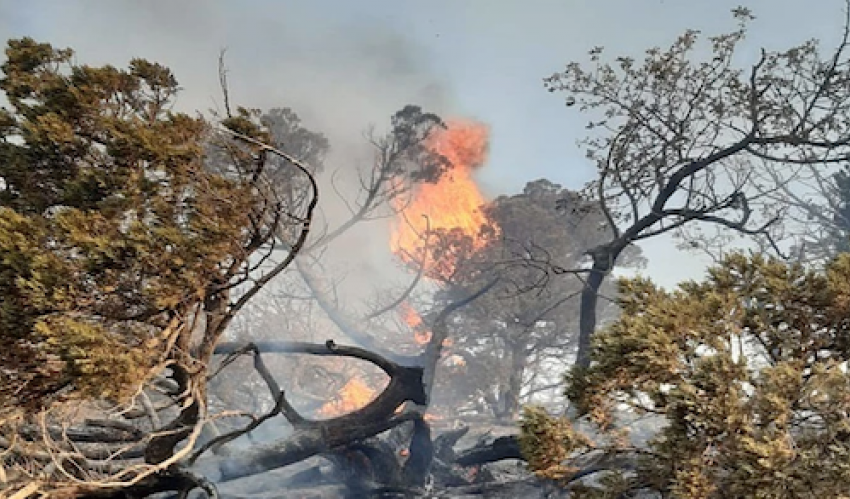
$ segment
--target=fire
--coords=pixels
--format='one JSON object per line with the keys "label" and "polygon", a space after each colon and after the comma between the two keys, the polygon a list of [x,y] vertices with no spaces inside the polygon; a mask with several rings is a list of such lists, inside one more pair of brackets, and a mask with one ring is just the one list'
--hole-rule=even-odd
{"label": "fire", "polygon": [[424,345],[428,343],[432,336],[432,332],[424,328],[424,323],[422,318],[407,301],[400,303],[399,309],[402,319],[413,331],[414,335],[414,339],[417,344]]}
{"label": "fire", "polygon": [[365,406],[375,398],[376,392],[358,377],[354,377],[346,383],[335,398],[321,407],[317,413],[323,417],[336,417],[359,409]]}
{"label": "fire", "polygon": [[432,335],[432,331],[414,331],[414,341],[418,344],[422,345],[426,345],[431,339]]}
{"label": "fire", "polygon": [[[455,120],[447,122],[447,128],[439,130],[430,137],[426,144],[431,150],[445,157],[451,164],[450,169],[435,183],[424,183],[416,186],[411,194],[411,198],[395,224],[391,245],[392,252],[407,262],[422,260],[426,245],[422,236],[429,230],[458,230],[472,239],[473,249],[482,248],[487,242],[479,236],[482,225],[487,225],[487,220],[479,208],[486,201],[472,177],[473,172],[485,162],[489,130],[484,124],[470,121]],[[434,277],[449,277],[456,267],[457,261],[449,255],[443,255],[440,261],[426,263],[429,269],[427,275]],[[400,201],[398,207],[403,207]]]}
{"label": "fire", "polygon": [[[446,158],[450,164],[449,170],[443,174],[436,183],[423,183],[414,187],[409,200],[399,201],[396,207],[403,210],[396,221],[391,246],[392,252],[407,263],[424,261],[427,270],[425,275],[432,278],[448,278],[453,274],[458,262],[457,256],[445,251],[441,253],[438,261],[427,261],[434,256],[425,254],[427,245],[423,236],[430,230],[458,230],[472,240],[472,250],[481,248],[488,243],[481,235],[482,226],[488,225],[488,220],[480,210],[485,201],[472,176],[475,170],[483,165],[486,159],[489,130],[484,124],[465,120],[447,121],[447,128],[436,131],[425,144],[430,150]],[[334,417],[360,409],[374,399],[376,392],[359,378],[355,377],[348,381],[335,398],[319,409],[318,414],[325,417]],[[426,345],[434,335],[426,326],[422,318],[406,301],[399,310],[404,320],[413,331],[415,342]],[[451,341],[447,337],[442,346],[451,346]]]}
{"label": "fire", "polygon": [[[487,241],[480,230],[490,222],[479,209],[486,201],[473,178],[473,172],[484,164],[487,154],[489,131],[484,124],[467,120],[449,120],[445,129],[438,130],[429,137],[425,145],[432,151],[446,158],[450,164],[448,171],[443,174],[436,183],[423,183],[415,186],[411,193],[411,198],[405,202],[400,201],[395,205],[400,211],[393,228],[393,235],[390,242],[393,253],[406,262],[424,265],[426,278],[446,280],[452,276],[458,264],[459,255],[452,252],[450,248],[442,248],[436,253],[428,242],[429,231],[458,231],[471,240],[471,249],[476,250],[485,246]],[[409,303],[403,302],[399,309],[401,317],[414,333],[414,340],[421,345],[429,343],[433,335],[424,324],[422,318]],[[443,346],[449,347],[453,344],[447,337],[443,342]],[[489,224],[497,233],[499,228]]]}
{"label": "fire", "polygon": [[[399,306],[398,310],[405,324],[410,327],[414,334],[414,341],[420,345],[425,345],[431,340],[432,332],[426,329],[423,319],[407,301],[403,301]],[[445,347],[451,347],[454,343],[451,338],[445,338],[441,344]]]}

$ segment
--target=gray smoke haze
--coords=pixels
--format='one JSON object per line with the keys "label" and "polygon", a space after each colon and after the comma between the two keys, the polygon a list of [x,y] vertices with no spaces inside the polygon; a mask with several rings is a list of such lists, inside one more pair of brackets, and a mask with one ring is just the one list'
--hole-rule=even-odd
{"label": "gray smoke haze", "polygon": [[451,103],[444,83],[430,71],[426,54],[403,35],[381,24],[323,22],[289,2],[217,2],[190,0],[177,2],[49,1],[24,4],[0,0],[0,39],[29,35],[58,46],[75,48],[79,62],[123,66],[133,57],[142,57],[165,64],[173,70],[184,89],[177,106],[183,111],[205,111],[222,103],[217,74],[219,50],[226,49],[232,103],[256,108],[293,107],[308,127],[325,132],[339,151],[362,142],[362,132],[367,125],[384,123],[392,113],[408,103],[417,103],[442,112]]}
{"label": "gray smoke haze", "polygon": [[[348,217],[348,208],[335,191],[340,190],[350,204],[358,191],[357,168],[369,168],[373,152],[364,136],[369,127],[385,128],[392,113],[411,103],[441,114],[451,112],[452,100],[450,87],[433,69],[427,52],[408,37],[379,20],[346,20],[320,18],[320,10],[291,2],[213,2],[200,0],[128,2],[107,0],[55,1],[28,3],[0,0],[0,40],[24,36],[75,50],[77,62],[94,65],[111,64],[122,68],[135,56],[170,66],[182,88],[176,108],[186,112],[224,111],[218,76],[219,51],[225,49],[231,105],[267,110],[274,107],[291,107],[309,129],[326,134],[332,147],[325,164],[318,218],[314,223],[313,234],[320,233],[326,224],[332,228]],[[359,224],[332,245],[321,257],[325,273],[338,287],[341,306],[361,310],[377,291],[409,280],[389,251],[389,221],[384,219]],[[313,332],[323,339],[339,335],[335,327],[317,316]],[[327,181],[334,171],[335,189]]]}
{"label": "gray smoke haze", "polygon": [[410,101],[439,105],[447,103],[446,93],[439,80],[429,71],[425,53],[401,34],[380,23],[358,23],[323,22],[290,2],[208,2],[197,0],[174,2],[116,2],[100,0],[70,2],[49,1],[26,4],[0,1],[0,38],[30,35],[58,46],[70,46],[76,50],[80,61],[93,64],[125,64],[131,57],[143,57],[163,63],[172,68],[185,89],[180,102],[181,108],[205,110],[220,99],[217,77],[217,60],[220,49],[227,49],[233,98],[241,104],[263,108],[285,105],[295,106],[307,123],[334,135],[351,128],[362,129],[363,124],[385,119],[387,115]]}
{"label": "gray smoke haze", "polygon": [[[584,134],[585,116],[565,110],[559,97],[543,92],[540,80],[572,61],[586,61],[586,50],[603,44],[609,54],[639,54],[645,48],[669,42],[686,28],[700,29],[709,34],[730,29],[729,10],[742,3],[752,8],[757,17],[741,55],[756,58],[761,47],[785,48],[811,37],[821,38],[825,46],[833,46],[840,34],[841,0],[802,2],[791,0],[665,0],[586,2],[537,0],[533,3],[485,0],[430,0],[426,2],[401,2],[390,0],[239,0],[124,1],[118,0],[0,0],[0,39],[27,35],[77,49],[81,62],[122,64],[137,55],[172,66],[186,90],[180,101],[181,108],[206,110],[221,101],[216,72],[218,50],[226,47],[234,102],[262,108],[287,105],[293,107],[310,127],[326,131],[335,146],[334,160],[352,154],[349,145],[358,143],[363,126],[383,123],[399,106],[413,102],[482,119],[493,127],[493,159],[479,177],[490,195],[519,191],[527,180],[544,177],[576,189],[593,175],[593,169],[574,144]],[[650,257],[648,275],[668,287],[683,279],[701,276],[706,261],[676,250],[669,238],[656,238],[643,244]]]}
{"label": "gray smoke haze", "polygon": [[[0,39],[28,35],[61,47],[73,47],[80,63],[124,65],[135,56],[165,64],[173,70],[183,88],[176,107],[189,112],[223,108],[218,79],[218,55],[225,48],[231,104],[267,110],[273,107],[292,107],[308,128],[327,134],[332,147],[325,171],[338,170],[343,194],[353,195],[357,187],[355,167],[367,167],[372,157],[363,134],[370,125],[384,127],[392,113],[412,102],[439,113],[450,111],[452,98],[445,82],[431,70],[426,52],[402,34],[377,21],[343,22],[316,18],[316,8],[308,11],[291,2],[212,2],[197,0],[174,2],[121,2],[98,0],[20,4],[0,1]],[[357,274],[358,268],[367,274],[390,267],[386,221],[377,221],[351,232],[338,246],[348,248],[340,265]],[[346,208],[326,184],[320,204],[322,213],[330,225],[346,215]]]}

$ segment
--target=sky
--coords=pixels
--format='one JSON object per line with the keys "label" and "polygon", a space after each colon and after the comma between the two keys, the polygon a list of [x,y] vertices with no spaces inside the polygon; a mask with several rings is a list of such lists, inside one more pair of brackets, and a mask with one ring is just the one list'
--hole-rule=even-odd
{"label": "sky", "polygon": [[[221,105],[217,74],[218,53],[226,48],[232,101],[252,107],[288,106],[296,110],[308,126],[327,132],[341,161],[371,123],[380,126],[394,111],[412,102],[449,116],[466,116],[488,123],[492,131],[490,160],[478,177],[483,190],[491,196],[518,192],[527,181],[544,177],[570,188],[580,188],[594,173],[575,143],[582,137],[586,117],[563,104],[563,96],[546,92],[541,81],[571,61],[585,62],[588,49],[604,45],[607,53],[639,56],[646,47],[669,44],[677,34],[692,27],[712,34],[733,28],[729,10],[742,3],[756,14],[743,54],[757,54],[760,48],[782,49],[816,36],[830,46],[840,34],[843,0],[594,0],[357,0],[170,0],[0,0],[0,39],[28,36],[60,46],[74,48],[80,62],[121,66],[135,56],[169,65],[184,88],[180,109],[206,111]],[[663,237],[643,245],[650,262],[644,273],[665,285],[701,275],[706,260],[676,251],[674,242]]]}

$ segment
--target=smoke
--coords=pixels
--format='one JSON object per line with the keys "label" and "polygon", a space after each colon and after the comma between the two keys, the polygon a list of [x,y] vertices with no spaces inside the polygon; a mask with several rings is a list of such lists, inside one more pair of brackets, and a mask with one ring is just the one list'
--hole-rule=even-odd
{"label": "smoke", "polygon": [[[431,55],[405,35],[378,20],[355,16],[328,16],[309,2],[238,2],[191,0],[178,1],[118,2],[107,0],[49,1],[34,4],[0,0],[0,39],[26,36],[75,50],[77,63],[123,67],[136,56],[161,63],[171,68],[183,88],[175,108],[187,112],[224,111],[218,76],[219,53],[225,48],[231,105],[267,110],[274,107],[291,107],[301,118],[306,128],[326,134],[332,147],[326,162],[320,201],[321,216],[313,231],[321,232],[323,221],[333,228],[346,218],[360,185],[356,169],[370,167],[374,151],[364,135],[372,125],[377,135],[385,130],[391,115],[409,103],[446,117],[452,113],[453,94],[441,75],[432,70]],[[339,306],[362,316],[364,306],[378,289],[409,282],[412,277],[402,272],[390,251],[390,218],[359,224],[321,255],[323,272],[337,287]],[[317,340],[340,335],[327,321],[318,318],[306,322]],[[285,325],[265,323],[250,334],[286,338]],[[326,179],[336,171],[334,188]],[[339,200],[337,189],[347,200]]]}
{"label": "smoke", "polygon": [[445,86],[429,69],[428,54],[401,34],[376,20],[340,21],[332,16],[320,18],[321,9],[275,2],[237,2],[189,0],[178,2],[112,2],[108,0],[48,1],[35,5],[0,1],[0,36],[4,38],[27,35],[61,46],[73,47],[82,63],[124,65],[131,57],[142,57],[166,64],[173,69],[185,90],[180,101],[181,109],[206,110],[221,101],[217,75],[218,51],[228,49],[229,76],[234,102],[263,109],[286,106],[293,107],[308,124],[329,134],[336,145],[358,142],[363,128],[370,123],[379,123],[404,105],[412,102],[445,111],[449,100]]}
{"label": "smoke", "polygon": [[[191,0],[176,2],[114,2],[109,0],[49,1],[36,3],[0,1],[0,37],[28,36],[76,51],[77,62],[95,65],[110,64],[121,67],[136,56],[165,64],[173,70],[183,89],[177,104],[178,110],[192,112],[222,111],[222,97],[218,79],[218,56],[225,48],[231,104],[264,110],[274,107],[291,107],[302,119],[306,127],[327,134],[332,148],[326,163],[326,176],[335,171],[336,187],[351,201],[359,185],[355,169],[369,166],[372,153],[363,134],[370,126],[385,127],[391,115],[407,104],[417,104],[430,111],[444,113],[451,108],[450,91],[441,77],[432,71],[428,53],[384,22],[351,13],[331,15],[309,2],[238,2]],[[338,244],[348,249],[331,252],[345,260],[336,262],[350,273],[374,276],[393,266],[389,259],[387,221],[380,220],[357,228]],[[332,227],[350,212],[325,180],[320,205],[322,215]],[[351,275],[348,280],[355,284],[359,279]]]}

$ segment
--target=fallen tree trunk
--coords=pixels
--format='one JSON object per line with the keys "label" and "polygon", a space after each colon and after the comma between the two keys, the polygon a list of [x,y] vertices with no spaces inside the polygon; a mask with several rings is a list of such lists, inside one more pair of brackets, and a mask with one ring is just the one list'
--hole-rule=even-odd
{"label": "fallen tree trunk", "polygon": [[467,466],[484,464],[507,459],[519,459],[524,460],[519,445],[519,440],[517,436],[507,436],[495,439],[491,444],[469,449],[462,453],[456,458],[455,462],[462,466]]}
{"label": "fallen tree trunk", "polygon": [[[285,352],[349,357],[371,362],[384,371],[390,378],[388,385],[375,399],[362,408],[341,416],[325,420],[313,420],[302,417],[286,400],[284,394],[262,361],[260,348],[255,344],[220,344],[215,353],[229,354],[231,359],[240,354],[252,352],[255,359],[254,366],[266,382],[274,398],[279,402],[271,414],[277,411],[293,426],[294,433],[286,438],[268,445],[256,447],[239,455],[226,458],[219,463],[217,480],[225,481],[263,472],[297,462],[317,454],[323,453],[384,432],[404,422],[422,418],[418,413],[395,415],[397,409],[405,402],[410,401],[418,405],[428,405],[422,381],[423,368],[402,366],[373,352],[356,347],[340,346],[329,340],[324,345],[296,342],[275,344],[276,350]],[[245,429],[223,437],[221,440],[246,433]]]}
{"label": "fallen tree trunk", "polygon": [[[385,420],[356,426],[335,423],[303,427],[287,438],[265,446],[258,446],[250,450],[218,460],[211,470],[208,463],[201,468],[217,481],[227,481],[261,473],[298,462],[315,455],[332,451],[386,431],[402,423],[421,417],[413,412],[392,417]],[[215,477],[216,467],[219,473]]]}
{"label": "fallen tree trunk", "polygon": [[[526,469],[498,461],[522,459],[516,434],[484,440],[479,435],[477,444],[455,451],[462,438],[471,438],[468,427],[452,430],[433,439],[429,426],[418,412],[397,413],[398,408],[409,402],[424,407],[427,403],[422,366],[405,367],[368,350],[327,342],[323,344],[294,342],[276,342],[256,344],[222,343],[215,352],[224,356],[223,368],[240,355],[252,355],[255,370],[260,374],[275,402],[273,409],[242,428],[216,436],[177,461],[135,481],[133,474],[115,475],[115,469],[130,469],[141,464],[145,446],[161,428],[150,431],[134,427],[147,419],[87,420],[79,428],[27,423],[20,428],[26,444],[48,438],[57,440],[54,453],[35,457],[58,468],[66,464],[65,473],[75,465],[79,471],[98,471],[107,476],[120,476],[126,485],[99,486],[93,479],[86,484],[70,483],[64,492],[84,497],[111,498],[143,497],[154,493],[173,491],[184,494],[193,489],[203,490],[209,497],[263,497],[263,488],[308,491],[320,486],[322,493],[364,497],[425,497],[427,485],[436,488],[431,497],[509,497],[518,492],[530,499],[553,493],[550,486],[532,476]],[[389,383],[377,397],[361,409],[327,420],[309,419],[296,412],[265,365],[263,355],[267,351],[360,359],[378,366],[389,378]],[[292,430],[285,438],[220,455],[206,453],[254,430],[273,417],[284,416]],[[577,460],[574,481],[610,469],[629,470],[636,463],[631,456],[611,456],[598,453]],[[404,423],[410,426],[381,438],[373,438]],[[181,408],[159,405],[163,411],[180,412]],[[309,466],[283,467],[312,461],[319,464]],[[4,448],[25,449],[11,446],[11,442],[0,443]],[[102,456],[105,461],[95,461],[93,455]],[[180,395],[165,391],[163,397]],[[219,496],[219,488],[229,493]],[[272,475],[280,478],[269,482]]]}

